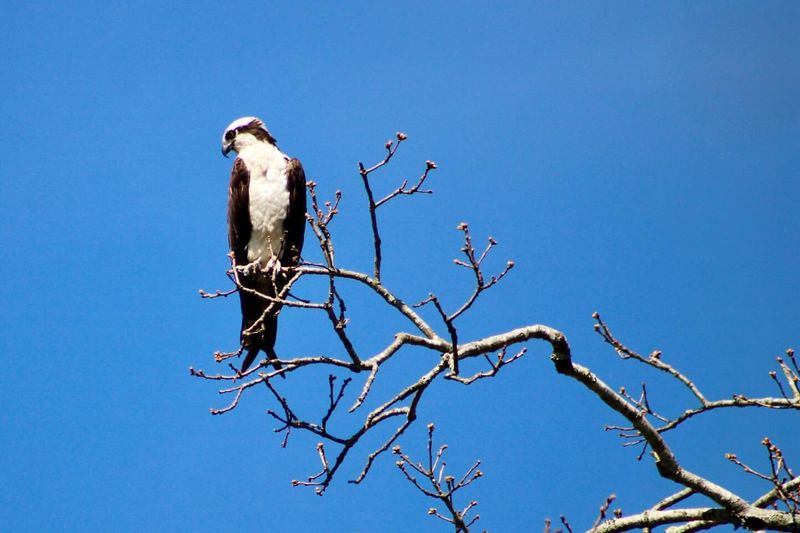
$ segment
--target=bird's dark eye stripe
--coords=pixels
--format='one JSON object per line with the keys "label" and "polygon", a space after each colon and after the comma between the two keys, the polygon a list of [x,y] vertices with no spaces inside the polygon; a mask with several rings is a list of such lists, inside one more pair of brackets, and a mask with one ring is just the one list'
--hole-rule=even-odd
{"label": "bird's dark eye stripe", "polygon": [[236,134],[236,131],[234,130],[229,130],[225,135],[226,140],[230,140],[234,138]]}

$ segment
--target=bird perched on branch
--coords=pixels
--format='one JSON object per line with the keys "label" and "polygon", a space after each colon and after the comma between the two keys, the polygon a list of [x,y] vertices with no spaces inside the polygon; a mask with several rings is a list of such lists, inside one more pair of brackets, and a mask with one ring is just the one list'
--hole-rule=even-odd
{"label": "bird perched on branch", "polygon": [[[278,314],[282,306],[268,299],[276,297],[286,285],[287,277],[284,268],[297,266],[303,246],[306,209],[306,182],[303,168],[299,160],[290,158],[279,150],[275,140],[262,121],[255,117],[243,117],[232,122],[226,129],[222,138],[222,153],[227,157],[232,150],[238,154],[231,171],[228,202],[228,235],[240,286],[239,291],[242,315],[241,344],[246,353],[240,372],[247,371],[260,350],[271,360],[278,360],[274,347],[276,339]],[[279,370],[277,361],[274,365]]]}

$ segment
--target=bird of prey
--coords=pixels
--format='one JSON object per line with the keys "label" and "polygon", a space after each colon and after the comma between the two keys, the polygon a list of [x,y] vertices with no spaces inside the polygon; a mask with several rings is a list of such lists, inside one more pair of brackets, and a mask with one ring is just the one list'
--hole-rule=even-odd
{"label": "bird of prey", "polygon": [[[277,321],[280,305],[275,305],[266,313],[272,302],[253,292],[275,298],[285,285],[287,279],[279,268],[297,266],[303,245],[306,209],[306,182],[303,168],[299,160],[290,158],[279,150],[275,140],[262,121],[255,117],[243,117],[232,122],[226,129],[222,138],[222,153],[227,157],[232,150],[238,154],[231,171],[228,202],[228,236],[235,263],[239,267],[248,267],[237,274],[242,287],[239,291],[242,315],[241,346],[247,352],[240,371],[247,371],[260,350],[271,360],[278,360],[274,347],[277,331]],[[279,363],[273,363],[276,369],[280,368]]]}

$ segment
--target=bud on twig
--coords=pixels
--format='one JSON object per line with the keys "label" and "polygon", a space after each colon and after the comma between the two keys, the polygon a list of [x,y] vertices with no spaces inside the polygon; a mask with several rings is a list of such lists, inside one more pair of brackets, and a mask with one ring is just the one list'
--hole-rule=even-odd
{"label": "bud on twig", "polygon": [[430,160],[428,160],[427,159],[426,164],[427,169],[436,169],[437,167],[436,163]]}
{"label": "bud on twig", "polygon": [[407,135],[405,133],[401,132],[397,132],[396,135],[396,136],[399,141],[403,141],[407,139]]}

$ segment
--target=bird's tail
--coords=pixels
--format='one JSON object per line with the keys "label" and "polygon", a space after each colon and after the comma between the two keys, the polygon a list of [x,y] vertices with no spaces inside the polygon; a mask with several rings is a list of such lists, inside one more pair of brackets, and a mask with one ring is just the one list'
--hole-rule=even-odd
{"label": "bird's tail", "polygon": [[[273,366],[276,370],[280,370],[282,366],[278,361],[278,357],[274,349],[277,333],[277,326],[278,316],[266,316],[263,321],[264,328],[261,332],[245,337],[244,332],[248,330],[256,321],[243,317],[242,326],[242,340],[247,350],[240,372],[244,373],[252,365],[260,351],[264,352],[269,360],[273,361]],[[284,374],[280,375],[285,378]]]}
{"label": "bird's tail", "polygon": [[[259,351],[263,351],[277,371],[283,367],[276,361],[279,359],[274,349],[277,333],[278,314],[282,306],[260,296],[247,291],[239,291],[242,311],[242,319],[241,340],[242,344],[247,351],[240,372],[245,372],[253,363],[258,355]],[[283,285],[280,279],[276,281],[265,276],[261,276],[246,280],[247,286],[264,295],[273,296],[280,291]],[[253,331],[249,331],[257,322],[258,324]]]}

